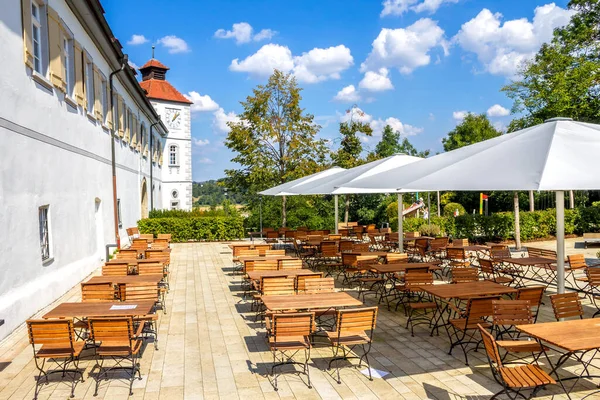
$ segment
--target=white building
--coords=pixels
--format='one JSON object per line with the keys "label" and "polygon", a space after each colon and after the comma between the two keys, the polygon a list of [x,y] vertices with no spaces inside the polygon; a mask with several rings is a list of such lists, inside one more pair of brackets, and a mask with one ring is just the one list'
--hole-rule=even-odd
{"label": "white building", "polygon": [[[189,122],[189,102],[156,101],[158,114],[137,79],[104,17],[99,0],[0,0],[0,53],[2,61],[0,80],[0,250],[0,316],[6,322],[0,328],[0,340],[39,310],[59,297],[102,264],[107,244],[114,244],[119,237],[125,245],[128,240],[125,229],[147,215],[150,204],[156,208],[171,207],[172,190],[178,190],[178,197],[187,200],[179,204],[180,208],[188,208],[187,186],[172,183],[190,181]],[[162,165],[168,130],[159,117],[172,118],[172,111],[162,111],[166,107],[181,109],[181,130],[174,126],[172,143],[180,145],[175,168]],[[168,186],[163,180],[166,171]]]}
{"label": "white building", "polygon": [[140,85],[147,91],[147,96],[169,130],[164,150],[165,165],[162,174],[163,187],[162,191],[163,195],[162,203],[164,208],[192,210],[192,158],[191,135],[191,102],[173,87],[166,79],[166,73],[169,68],[153,58],[140,68],[143,77]]}

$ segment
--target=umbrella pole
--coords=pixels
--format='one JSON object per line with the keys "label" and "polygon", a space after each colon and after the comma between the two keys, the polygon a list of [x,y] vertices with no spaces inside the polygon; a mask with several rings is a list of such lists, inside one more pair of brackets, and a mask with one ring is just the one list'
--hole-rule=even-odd
{"label": "umbrella pole", "polygon": [[556,226],[557,254],[557,292],[560,294],[564,293],[565,287],[565,271],[564,267],[565,253],[564,219],[564,191],[556,191]]}
{"label": "umbrella pole", "polygon": [[399,252],[402,253],[404,252],[403,245],[403,197],[402,193],[398,193],[398,228]]}
{"label": "umbrella pole", "polygon": [[334,195],[335,219],[335,224],[334,228],[335,234],[338,234],[338,228],[339,214],[338,195]]}
{"label": "umbrella pole", "polygon": [[431,206],[430,203],[430,192],[428,192],[428,211],[427,215],[428,225],[430,225],[431,224],[430,219]]}

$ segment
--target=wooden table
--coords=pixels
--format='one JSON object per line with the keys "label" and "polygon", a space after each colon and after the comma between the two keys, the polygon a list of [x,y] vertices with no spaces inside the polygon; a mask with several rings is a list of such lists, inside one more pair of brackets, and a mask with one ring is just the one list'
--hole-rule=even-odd
{"label": "wooden table", "polygon": [[296,257],[289,256],[285,255],[267,255],[265,256],[240,256],[234,259],[242,263],[260,261],[271,261],[275,260],[275,261],[292,259],[296,259]]}
{"label": "wooden table", "polygon": [[[110,316],[115,317],[132,317],[146,315],[152,312],[155,302],[151,300],[146,301],[124,302],[68,302],[62,303],[41,317],[45,319],[52,318],[82,318]],[[134,309],[111,309],[112,305],[119,306],[136,305]]]}
{"label": "wooden table", "polygon": [[[524,286],[523,281],[525,279],[537,281],[545,284],[549,284],[555,282],[556,274],[556,269],[551,266],[557,262],[556,258],[536,257],[514,257],[509,258],[503,258],[502,261],[511,264],[515,270],[520,270],[519,276],[517,277],[519,286]],[[531,276],[527,276],[527,272],[531,272]]]}
{"label": "wooden table", "polygon": [[292,277],[304,275],[310,275],[316,273],[308,269],[298,269],[296,270],[284,270],[262,271],[251,271],[247,273],[249,280],[259,280],[263,277]]}
{"label": "wooden table", "polygon": [[109,283],[117,285],[124,284],[151,283],[158,284],[163,278],[163,274],[151,274],[147,275],[137,275],[115,276],[95,276],[89,279],[86,283],[99,284],[105,283],[107,284]]}
{"label": "wooden table", "polygon": [[272,295],[262,296],[261,299],[268,310],[274,311],[297,310],[324,309],[359,306],[363,305],[363,303],[345,292],[329,292],[331,293],[309,294],[285,295]]}
{"label": "wooden table", "polygon": [[471,298],[485,296],[512,294],[517,292],[517,289],[504,285],[489,281],[481,280],[482,281],[464,283],[450,284],[442,284],[423,287],[422,289],[433,296],[444,300],[455,299],[465,300]]}
{"label": "wooden table", "polygon": [[418,236],[420,237],[415,237],[409,238],[411,237],[405,237],[403,238],[403,242],[407,242],[414,241],[418,239],[424,239],[431,240],[435,239],[433,237],[425,236]]}
{"label": "wooden table", "polygon": [[381,257],[385,258],[388,254],[391,254],[389,252],[381,251],[375,251],[361,252],[357,252],[351,251],[346,253],[360,256],[374,256]]}
{"label": "wooden table", "polygon": [[[598,376],[588,375],[587,369],[593,357],[588,361],[584,361],[582,357],[586,352],[594,351],[596,356],[600,349],[600,320],[591,318],[591,319],[576,320],[542,323],[523,325],[516,325],[517,329],[541,342],[545,342],[557,348],[565,351],[553,365],[545,350],[544,353],[549,364],[553,368],[550,374],[554,374],[568,397],[573,388],[572,386],[568,391],[564,386],[563,381],[574,379],[578,380],[585,377],[590,378],[598,378]],[[576,360],[580,362],[584,366],[580,375],[560,378],[557,371],[568,359],[572,358],[577,353]]]}

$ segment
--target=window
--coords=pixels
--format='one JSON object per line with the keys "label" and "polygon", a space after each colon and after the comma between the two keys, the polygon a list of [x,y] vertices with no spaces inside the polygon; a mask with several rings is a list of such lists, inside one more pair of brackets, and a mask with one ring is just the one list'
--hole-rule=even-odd
{"label": "window", "polygon": [[93,114],[95,97],[94,94],[94,74],[93,63],[88,60],[85,67],[85,85],[87,105],[87,109],[88,113]]}
{"label": "window", "polygon": [[63,60],[63,74],[65,82],[66,93],[69,97],[73,97],[74,92],[75,80],[75,75],[74,66],[75,62],[74,57],[74,46],[72,37],[65,33],[63,37],[63,52],[62,56]]}
{"label": "window", "polygon": [[118,220],[118,224],[119,228],[122,228],[122,223],[121,206],[120,199],[117,199],[117,208]]}
{"label": "window", "polygon": [[33,62],[34,70],[40,74],[45,76],[46,74],[43,56],[43,52],[46,51],[43,44],[43,31],[44,31],[42,22],[43,20],[42,8],[36,1],[32,1],[32,31],[33,53]]}
{"label": "window", "polygon": [[106,124],[108,116],[108,111],[109,107],[108,100],[108,87],[106,78],[102,75],[100,75],[101,91],[101,103],[102,105],[103,123]]}
{"label": "window", "polygon": [[120,127],[119,125],[120,121],[120,119],[118,110],[118,95],[115,93],[112,100],[113,104],[112,115],[113,128],[114,132],[118,132]]}
{"label": "window", "polygon": [[169,148],[169,165],[174,166],[178,166],[179,164],[178,150],[178,146],[176,145],[170,145]]}
{"label": "window", "polygon": [[174,210],[179,208],[179,201],[177,201],[173,200],[172,202],[171,200],[171,209]]}
{"label": "window", "polygon": [[177,190],[173,190],[171,194],[172,194],[172,198],[175,199],[177,199],[178,195],[178,191]]}
{"label": "window", "polygon": [[38,216],[39,218],[39,226],[40,242],[42,262],[51,258],[50,249],[50,243],[49,220],[49,207],[50,206],[46,205],[39,208]]}

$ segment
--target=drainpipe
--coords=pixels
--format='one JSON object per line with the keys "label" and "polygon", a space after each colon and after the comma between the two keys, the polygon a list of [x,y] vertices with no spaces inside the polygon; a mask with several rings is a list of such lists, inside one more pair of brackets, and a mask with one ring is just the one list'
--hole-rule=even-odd
{"label": "drainpipe", "polygon": [[152,158],[153,150],[153,127],[159,124],[160,122],[161,121],[157,121],[150,125],[150,130],[149,149],[150,171],[150,205],[150,211],[154,210],[153,205],[153,162]]}
{"label": "drainpipe", "polygon": [[[117,197],[116,165],[115,148],[115,141],[116,137],[115,130],[115,125],[116,121],[113,121],[113,126],[111,130],[111,156],[112,178],[113,198],[114,220],[114,225],[116,244],[117,248],[120,249],[120,240],[118,216]],[[117,70],[112,71],[109,75],[109,90],[110,94],[109,99],[111,112],[114,112],[113,91],[113,79],[114,75],[124,70],[128,62],[127,55],[125,55],[121,60],[121,67]]]}

